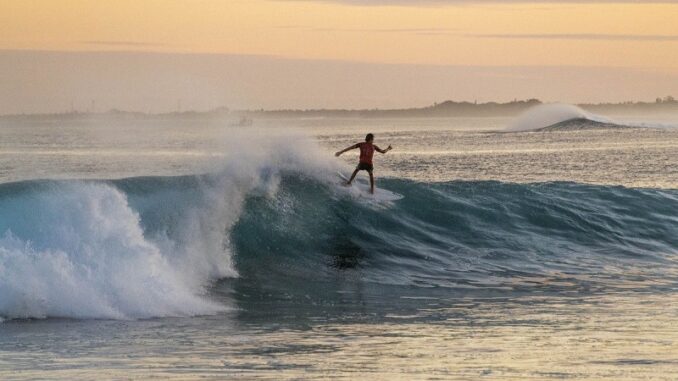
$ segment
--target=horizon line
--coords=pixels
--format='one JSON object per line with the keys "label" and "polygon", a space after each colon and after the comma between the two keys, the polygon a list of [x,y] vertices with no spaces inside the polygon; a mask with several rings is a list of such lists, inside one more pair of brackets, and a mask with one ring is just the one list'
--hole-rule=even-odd
{"label": "horizon line", "polygon": [[161,112],[150,112],[112,108],[105,111],[77,110],[68,110],[52,112],[43,112],[0,114],[0,117],[43,116],[60,116],[73,115],[84,116],[88,115],[127,114],[139,114],[149,116],[192,114],[206,114],[218,112],[224,112],[229,114],[248,113],[278,113],[282,112],[289,113],[328,112],[377,112],[410,111],[433,109],[446,103],[476,107],[495,105],[522,105],[534,103],[541,104],[568,104],[576,106],[610,106],[621,107],[625,106],[678,105],[678,100],[670,95],[656,97],[654,101],[638,100],[631,100],[616,102],[579,102],[573,103],[557,101],[543,101],[537,98],[516,99],[507,102],[493,101],[485,101],[481,102],[465,100],[460,101],[446,100],[423,106],[416,106],[401,108],[293,108],[271,109],[258,108],[240,109],[230,109],[227,105],[204,110],[180,110]]}

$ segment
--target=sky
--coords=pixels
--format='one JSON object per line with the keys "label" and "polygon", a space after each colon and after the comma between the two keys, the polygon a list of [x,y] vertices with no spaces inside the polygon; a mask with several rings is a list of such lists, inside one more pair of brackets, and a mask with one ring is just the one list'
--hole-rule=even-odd
{"label": "sky", "polygon": [[77,0],[0,0],[0,113],[43,112],[90,108],[118,108],[160,112],[181,108],[204,109],[222,106],[234,108],[343,108],[420,106],[449,99],[458,100],[500,101],[536,97],[547,101],[586,102],[645,100],[678,92],[678,1],[499,1],[445,0],[127,0],[105,1]]}

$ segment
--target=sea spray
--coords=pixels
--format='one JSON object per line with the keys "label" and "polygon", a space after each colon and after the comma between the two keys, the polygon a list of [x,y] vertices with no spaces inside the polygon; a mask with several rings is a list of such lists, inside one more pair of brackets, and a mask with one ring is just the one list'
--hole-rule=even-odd
{"label": "sea spray", "polygon": [[212,314],[228,308],[222,300],[219,305],[206,297],[210,285],[218,279],[237,276],[229,234],[239,218],[248,196],[252,194],[272,198],[276,195],[280,171],[293,169],[313,178],[335,172],[338,167],[333,160],[322,157],[312,141],[298,136],[261,138],[239,134],[224,161],[216,164],[213,172],[205,175],[163,179],[141,178],[112,181],[34,181],[0,185],[0,315],[7,318],[42,317],[105,318],[121,319]]}

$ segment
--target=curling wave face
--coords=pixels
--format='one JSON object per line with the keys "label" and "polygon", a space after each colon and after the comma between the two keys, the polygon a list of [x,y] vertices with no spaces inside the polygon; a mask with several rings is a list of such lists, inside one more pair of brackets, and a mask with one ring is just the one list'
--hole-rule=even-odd
{"label": "curling wave face", "polygon": [[345,280],[389,288],[394,286],[508,293],[552,290],[584,292],[674,288],[678,279],[678,191],[586,185],[573,183],[516,184],[493,182],[421,183],[398,179],[384,179],[379,184],[406,197],[390,205],[357,202],[338,190],[333,178],[321,176],[319,168],[300,170],[281,164],[295,161],[279,158],[275,167],[260,165],[242,170],[242,164],[214,175],[134,178],[104,181],[33,181],[0,185],[0,317],[143,318],[157,316],[179,316],[215,313],[230,307],[205,295],[218,279],[240,277],[281,290],[308,292],[339,277]]}
{"label": "curling wave face", "polygon": [[567,183],[518,184],[494,182],[471,182],[421,183],[398,179],[383,179],[381,185],[406,197],[388,207],[376,207],[332,196],[332,190],[319,183],[308,183],[303,177],[285,176],[275,199],[252,197],[232,234],[239,272],[252,277],[263,274],[261,282],[276,279],[280,288],[291,277],[312,280],[335,277],[337,269],[357,271],[361,280],[378,284],[464,290],[512,292],[541,290],[599,291],[674,287],[678,278],[678,224],[678,192],[669,190],[635,189]]}

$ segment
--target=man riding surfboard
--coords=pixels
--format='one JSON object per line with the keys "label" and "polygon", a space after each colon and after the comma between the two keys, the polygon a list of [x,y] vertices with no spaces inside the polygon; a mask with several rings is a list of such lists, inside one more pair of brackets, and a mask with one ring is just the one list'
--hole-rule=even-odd
{"label": "man riding surfboard", "polygon": [[368,172],[370,180],[370,192],[374,195],[374,187],[373,164],[372,160],[374,151],[384,154],[393,149],[390,144],[384,151],[374,144],[374,135],[370,133],[366,135],[365,142],[357,143],[343,150],[336,152],[334,155],[338,157],[345,152],[358,148],[360,149],[360,156],[359,163],[346,184],[350,186],[359,171],[364,170]]}

